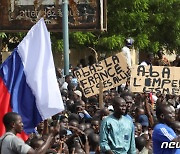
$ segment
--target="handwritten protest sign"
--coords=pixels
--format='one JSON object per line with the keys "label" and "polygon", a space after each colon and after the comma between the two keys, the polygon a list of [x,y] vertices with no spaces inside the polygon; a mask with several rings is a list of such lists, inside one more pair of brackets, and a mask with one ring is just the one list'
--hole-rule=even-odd
{"label": "handwritten protest sign", "polygon": [[180,78],[179,74],[180,70],[180,67],[176,67],[158,66],[143,66],[139,65],[141,66],[135,66],[131,69],[131,73],[130,86],[132,92],[153,92],[158,93],[169,94],[180,95]]}
{"label": "handwritten protest sign", "polygon": [[128,77],[129,77],[130,71],[130,70],[127,65],[124,55],[121,53],[119,53],[117,54],[99,62],[100,63],[93,64],[92,66],[88,66],[79,70],[75,71],[75,75],[82,89],[85,96],[88,97],[92,96],[99,93],[99,82],[101,79],[103,86],[103,91],[116,87],[126,82]]}

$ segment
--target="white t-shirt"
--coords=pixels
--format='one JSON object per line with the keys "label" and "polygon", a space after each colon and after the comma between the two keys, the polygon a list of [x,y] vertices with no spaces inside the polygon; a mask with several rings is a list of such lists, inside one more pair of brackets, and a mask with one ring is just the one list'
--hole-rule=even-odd
{"label": "white t-shirt", "polygon": [[[30,149],[31,147],[29,145],[25,144],[23,140],[19,138],[12,133],[10,132],[8,132],[4,134],[0,139],[0,145],[2,145],[1,147],[1,153],[4,154],[27,154],[27,153]],[[3,138],[3,142],[2,140]],[[2,141],[2,144],[1,143]]]}
{"label": "white t-shirt", "polygon": [[131,59],[130,49],[126,46],[125,45],[122,49],[122,51],[124,55],[126,58],[127,63],[130,68],[132,66]]}
{"label": "white t-shirt", "polygon": [[66,82],[65,81],[60,89],[63,90],[63,89],[67,90],[68,88],[68,83]]}

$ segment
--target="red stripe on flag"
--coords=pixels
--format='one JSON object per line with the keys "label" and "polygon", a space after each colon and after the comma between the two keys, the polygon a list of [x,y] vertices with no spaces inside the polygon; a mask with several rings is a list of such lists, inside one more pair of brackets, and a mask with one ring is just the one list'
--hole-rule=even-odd
{"label": "red stripe on flag", "polygon": [[[10,104],[10,95],[7,88],[6,87],[2,79],[0,77],[0,136],[2,136],[5,132],[6,131],[3,123],[3,117],[7,112],[11,112],[12,110]],[[28,139],[28,135],[23,131],[21,134],[17,134],[17,136],[21,138],[25,141]]]}
{"label": "red stripe on flag", "polygon": [[29,138],[29,134],[28,136],[23,130],[21,133],[22,134],[18,134],[15,136],[17,136],[24,140],[25,141]]}
{"label": "red stripe on flag", "polygon": [[2,136],[5,132],[5,128],[3,122],[3,116],[8,112],[12,111],[11,107],[10,106],[10,95],[7,88],[6,87],[2,79],[0,77],[0,136]]}

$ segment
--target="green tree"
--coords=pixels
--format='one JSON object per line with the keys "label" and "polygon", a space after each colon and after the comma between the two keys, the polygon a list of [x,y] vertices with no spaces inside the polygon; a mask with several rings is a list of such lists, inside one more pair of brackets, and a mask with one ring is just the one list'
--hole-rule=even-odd
{"label": "green tree", "polygon": [[178,0],[118,0],[114,0],[112,1],[108,1],[108,27],[107,31],[100,34],[94,33],[93,36],[96,36],[91,40],[96,42],[94,42],[87,44],[86,37],[87,33],[82,33],[76,32],[71,35],[75,41],[73,42],[76,46],[81,45],[88,46],[86,45],[91,45],[95,48],[99,50],[109,51],[116,50],[120,50],[124,43],[124,39],[128,37],[133,37],[135,41],[134,47],[142,51],[157,52],[159,49],[164,48],[169,51],[175,50],[180,52],[180,1]]}
{"label": "green tree", "polygon": [[[135,42],[133,46],[141,51],[157,52],[159,49],[163,48],[170,52],[174,50],[180,53],[180,0],[108,0],[107,4],[108,18],[108,27],[106,32],[71,32],[69,36],[70,42],[70,48],[76,48],[91,47],[99,51],[106,51],[119,50],[123,47],[125,38],[130,37],[134,38]],[[58,52],[63,51],[63,44],[62,33],[51,33],[53,51]],[[16,35],[12,34],[6,34],[6,37],[2,40],[8,41],[13,39],[13,42],[20,41],[24,35],[24,33],[17,33]],[[2,34],[4,37],[4,33],[0,34],[0,39]],[[9,42],[12,46],[14,45]]]}
{"label": "green tree", "polygon": [[149,23],[147,23],[147,34],[149,31],[149,38],[152,44],[152,49],[156,49],[156,51],[158,47],[160,48],[164,48],[169,51],[175,50],[178,52],[180,52],[180,1],[178,0],[171,0],[165,1],[167,0],[151,0],[150,2],[149,12],[150,16],[149,19]]}

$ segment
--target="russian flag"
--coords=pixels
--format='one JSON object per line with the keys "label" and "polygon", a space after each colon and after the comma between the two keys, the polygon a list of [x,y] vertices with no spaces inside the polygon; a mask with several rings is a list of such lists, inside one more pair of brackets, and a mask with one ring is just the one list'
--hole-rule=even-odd
{"label": "russian flag", "polygon": [[47,118],[64,110],[64,106],[58,85],[56,77],[54,64],[51,47],[50,33],[48,31],[43,18],[42,18],[32,27],[25,37],[1,66],[0,69],[0,136],[5,133],[5,129],[2,120],[4,114],[11,111],[19,113],[22,117],[23,122],[24,126],[24,130],[27,134],[33,132],[38,123]]}

